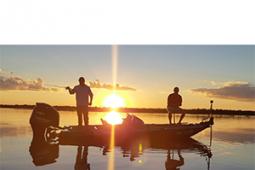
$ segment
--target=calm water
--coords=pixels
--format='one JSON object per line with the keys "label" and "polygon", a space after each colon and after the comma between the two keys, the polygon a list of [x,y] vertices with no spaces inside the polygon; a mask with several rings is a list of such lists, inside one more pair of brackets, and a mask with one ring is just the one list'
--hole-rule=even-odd
{"label": "calm water", "polygon": [[[86,162],[90,164],[90,170],[103,170],[108,168],[109,159],[114,156],[114,165],[115,169],[159,170],[164,169],[168,166],[183,158],[182,162],[178,169],[187,170],[202,170],[206,169],[217,170],[225,169],[234,170],[250,170],[255,169],[255,117],[216,117],[213,129],[213,139],[211,148],[212,156],[209,160],[207,155],[197,147],[186,148],[180,149],[180,158],[175,147],[171,148],[168,156],[168,150],[163,147],[143,147],[137,144],[137,154],[134,156],[132,149],[124,151],[123,148],[116,146],[113,152],[104,153],[104,149],[96,147],[88,147],[86,159],[76,159],[81,156],[82,149],[77,146],[59,146],[56,162],[42,166],[35,166],[29,151],[32,138],[32,131],[29,124],[30,110],[0,109],[0,125],[1,129],[0,138],[0,169],[3,170],[7,169],[11,170],[20,169],[40,169],[44,170],[49,169],[61,169],[65,170],[78,169],[84,169],[84,166],[77,166],[77,162],[81,164]],[[137,113],[137,115],[147,123],[167,123],[167,114],[156,114],[146,113],[148,114]],[[76,124],[76,112],[60,112],[60,122],[61,126]],[[201,146],[209,146],[209,140],[210,128],[192,137],[197,141],[199,141]],[[107,113],[90,113],[90,124],[100,124],[100,119]],[[185,117],[184,122],[199,122],[203,117],[191,115]]]}

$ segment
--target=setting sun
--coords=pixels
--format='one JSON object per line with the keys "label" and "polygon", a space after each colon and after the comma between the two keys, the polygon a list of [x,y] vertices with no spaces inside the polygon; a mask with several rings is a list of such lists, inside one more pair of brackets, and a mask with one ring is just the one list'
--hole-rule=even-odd
{"label": "setting sun", "polygon": [[110,95],[105,98],[103,104],[104,107],[108,107],[115,108],[124,107],[125,105],[124,99],[118,95],[114,93]]}
{"label": "setting sun", "polygon": [[109,124],[116,125],[117,124],[121,124],[123,121],[119,113],[115,111],[112,111],[108,113],[104,118]]}

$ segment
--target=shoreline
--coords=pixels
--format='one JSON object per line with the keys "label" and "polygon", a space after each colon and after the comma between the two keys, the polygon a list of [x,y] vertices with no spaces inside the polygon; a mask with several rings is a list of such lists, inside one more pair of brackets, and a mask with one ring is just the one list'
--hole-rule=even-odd
{"label": "shoreline", "polygon": [[[204,115],[209,114],[212,112],[212,114],[219,115],[236,115],[251,116],[255,116],[255,111],[245,110],[233,110],[217,109],[213,109],[212,111],[209,109],[202,109],[196,108],[198,109],[183,109],[185,113],[190,114],[200,114]],[[114,110],[121,112],[134,113],[167,113],[167,110],[164,108],[119,108],[117,109]],[[0,104],[0,108],[22,109],[28,109],[32,110],[33,109],[35,105],[10,105]],[[74,106],[53,106],[56,110],[61,111],[76,111],[76,107]],[[111,108],[101,107],[89,107],[89,111],[96,112],[107,112],[112,110]]]}

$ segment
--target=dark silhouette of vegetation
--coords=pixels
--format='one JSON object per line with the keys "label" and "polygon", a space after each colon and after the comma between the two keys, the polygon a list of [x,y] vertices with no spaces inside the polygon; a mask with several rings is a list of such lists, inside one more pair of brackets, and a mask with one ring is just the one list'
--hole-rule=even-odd
{"label": "dark silhouette of vegetation", "polygon": [[[120,112],[135,113],[167,113],[167,110],[164,108],[119,108],[116,110]],[[231,110],[217,109],[213,109],[213,114],[220,115],[240,115],[255,116],[255,111],[243,110]],[[185,113],[190,114],[210,114],[211,112],[211,110],[207,109],[202,109],[196,108],[198,109],[183,109]],[[23,109],[33,109],[35,105],[12,105],[0,104],[0,108],[4,108]],[[101,107],[89,107],[89,111],[94,112],[105,112],[113,110],[111,108]],[[76,111],[76,107],[74,106],[53,106],[59,111]]]}

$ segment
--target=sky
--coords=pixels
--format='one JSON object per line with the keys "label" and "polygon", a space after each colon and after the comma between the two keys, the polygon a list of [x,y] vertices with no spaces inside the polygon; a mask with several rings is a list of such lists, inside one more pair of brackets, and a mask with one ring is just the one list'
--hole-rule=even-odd
{"label": "sky", "polygon": [[[255,46],[237,45],[228,46],[224,45],[212,46],[198,45],[120,45],[118,46],[116,78],[119,88],[116,93],[124,99],[126,107],[153,108],[162,108],[166,107],[166,100],[168,95],[172,92],[174,87],[178,86],[183,99],[183,108],[209,108],[209,101],[214,99],[214,107],[221,109],[230,109],[255,110]],[[102,106],[105,98],[112,93],[111,85],[113,80],[112,47],[111,45],[70,45],[60,46],[52,45],[44,46],[22,45],[0,46],[0,104],[34,104],[37,102],[44,102],[54,105],[75,105],[75,100],[74,96],[70,95],[61,87],[70,86],[72,87],[78,84],[78,78],[83,75],[86,80],[86,84],[90,85],[94,94],[94,99],[93,106]]]}

